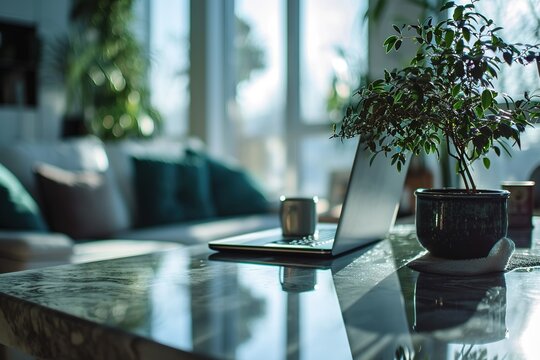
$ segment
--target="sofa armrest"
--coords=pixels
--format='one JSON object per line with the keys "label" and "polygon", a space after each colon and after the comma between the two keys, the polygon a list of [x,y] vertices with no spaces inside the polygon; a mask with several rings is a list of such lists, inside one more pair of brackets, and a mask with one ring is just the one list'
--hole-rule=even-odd
{"label": "sofa armrest", "polygon": [[64,234],[56,233],[27,232],[23,231],[6,231],[0,230],[0,258],[7,259],[19,262],[37,262],[41,263],[52,262],[56,263],[61,262],[68,263],[73,252],[73,240]]}

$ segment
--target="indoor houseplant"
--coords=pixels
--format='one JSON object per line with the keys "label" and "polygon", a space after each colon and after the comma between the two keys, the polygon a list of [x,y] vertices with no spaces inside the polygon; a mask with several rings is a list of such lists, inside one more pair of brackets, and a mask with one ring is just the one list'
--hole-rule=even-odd
{"label": "indoor houseplant", "polygon": [[73,0],[71,5],[69,33],[63,38],[51,43],[49,49],[49,67],[55,77],[64,84],[66,92],[66,119],[75,119],[84,126],[78,125],[75,135],[88,132],[107,140],[128,137],[146,137],[154,135],[161,125],[161,117],[158,111],[152,106],[147,81],[147,75],[149,68],[149,57],[133,32],[134,8],[134,0],[99,0],[95,1]]}
{"label": "indoor houseplant", "polygon": [[523,99],[515,99],[494,89],[494,82],[503,66],[516,66],[536,62],[540,69],[539,45],[511,44],[499,36],[500,27],[477,11],[474,0],[464,5],[448,2],[440,9],[449,16],[436,24],[431,18],[413,25],[394,26],[395,34],[387,38],[384,44],[387,51],[399,50],[404,41],[415,43],[419,49],[410,64],[398,70],[385,71],[384,78],[375,80],[357,92],[358,102],[356,106],[348,108],[343,120],[334,130],[334,137],[347,138],[359,135],[364,146],[373,152],[373,158],[382,153],[400,170],[408,158],[407,154],[435,153],[439,158],[443,149],[455,162],[457,170],[465,189],[418,190],[416,224],[419,241],[435,255],[453,258],[465,258],[485,256],[495,242],[506,234],[506,200],[509,194],[501,190],[481,190],[476,188],[471,168],[473,162],[480,160],[487,169],[490,165],[489,154],[509,153],[509,146],[520,146],[520,133],[540,115],[540,110],[535,100],[537,96],[525,93]]}

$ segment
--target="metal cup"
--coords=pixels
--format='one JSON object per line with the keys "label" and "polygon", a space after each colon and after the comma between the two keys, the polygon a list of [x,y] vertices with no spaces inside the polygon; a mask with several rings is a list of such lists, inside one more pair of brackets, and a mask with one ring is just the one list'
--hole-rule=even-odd
{"label": "metal cup", "polygon": [[290,237],[314,235],[317,224],[317,213],[316,208],[318,200],[318,197],[290,197],[280,196],[280,219],[283,236]]}
{"label": "metal cup", "polygon": [[535,181],[506,181],[501,184],[503,189],[510,191],[510,196],[508,202],[508,224],[509,228],[519,228],[526,227],[524,228],[532,227],[532,220],[534,205],[534,193]]}

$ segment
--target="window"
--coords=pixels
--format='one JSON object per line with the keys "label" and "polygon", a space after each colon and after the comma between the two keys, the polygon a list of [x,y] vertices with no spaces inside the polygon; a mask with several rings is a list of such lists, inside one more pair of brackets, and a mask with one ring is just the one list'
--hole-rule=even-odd
{"label": "window", "polygon": [[343,109],[367,72],[367,24],[363,17],[367,9],[367,3],[353,0],[342,0],[308,1],[300,1],[299,22],[299,37],[300,79],[299,83],[300,103],[299,123],[296,131],[298,159],[298,188],[307,195],[317,195],[328,198],[333,203],[342,201],[335,197],[336,193],[345,194],[335,189],[344,185],[338,179],[346,179],[351,167],[357,142],[353,140],[345,142],[330,138],[332,132],[330,123],[341,120]]}
{"label": "window", "polygon": [[325,197],[329,195],[331,173],[344,169],[350,169],[355,147],[331,139],[331,120],[338,120],[341,115],[340,109],[349,99],[366,70],[367,37],[363,16],[367,8],[367,3],[354,0],[294,1],[277,1],[257,2],[246,0],[236,0],[234,4],[236,31],[234,39],[236,81],[234,101],[227,105],[228,115],[235,133],[231,135],[234,140],[234,155],[257,176],[276,195],[282,192],[294,192]]}
{"label": "window", "polygon": [[169,136],[180,135],[187,133],[189,96],[188,92],[189,46],[189,0],[153,0],[148,2],[150,7],[150,46],[151,68],[149,78],[152,104],[157,108],[163,119],[163,132]]}
{"label": "window", "polygon": [[[532,179],[537,181],[537,189],[539,179],[532,176],[534,170],[540,166],[539,158],[540,148],[540,128],[536,125],[527,129],[521,136],[522,143],[521,150],[512,150],[513,156],[509,157],[504,154],[499,157],[493,156],[490,169],[486,170],[479,163],[475,168],[478,186],[484,188],[500,188],[502,180],[525,180]],[[503,27],[500,33],[503,38],[508,41],[534,44],[540,42],[540,3],[532,0],[516,0],[509,2],[504,0],[479,1],[474,4],[479,12],[494,20],[495,24]],[[531,92],[540,90],[538,70],[536,64],[532,63],[524,67],[520,66],[503,67],[498,80],[494,85],[496,89],[500,89],[516,99],[522,98],[525,91]]]}
{"label": "window", "polygon": [[[506,41],[516,43],[529,43],[534,44],[540,41],[540,2],[529,0],[515,0],[511,1],[501,0],[492,0],[490,1],[483,1],[475,3],[476,8],[483,14],[494,20],[495,24],[503,27],[500,33]],[[504,68],[495,86],[513,97],[522,97],[525,90],[530,92],[540,89],[536,64],[532,63],[525,67],[513,66]],[[459,1],[465,3],[465,1]]]}
{"label": "window", "polygon": [[348,101],[353,91],[358,87],[361,76],[366,72],[367,58],[367,38],[363,18],[364,13],[367,9],[367,2],[354,0],[337,0],[309,1],[301,1],[300,15],[300,82],[301,118],[303,122],[310,124],[328,124],[330,117],[339,120],[339,107]]}
{"label": "window", "polygon": [[285,17],[285,5],[283,1],[266,1],[236,0],[235,4],[234,49],[235,94],[227,106],[229,118],[235,133],[229,134],[235,141],[230,141],[233,155],[238,159],[273,193],[283,192],[286,159],[284,137],[285,121],[284,117],[285,101]]}

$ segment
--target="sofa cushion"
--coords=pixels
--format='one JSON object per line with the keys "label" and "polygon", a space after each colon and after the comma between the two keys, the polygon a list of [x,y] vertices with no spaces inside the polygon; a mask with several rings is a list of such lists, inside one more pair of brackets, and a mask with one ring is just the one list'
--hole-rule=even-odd
{"label": "sofa cushion", "polygon": [[52,230],[69,235],[74,239],[89,238],[102,238],[129,227],[129,219],[127,210],[121,199],[115,183],[104,173],[90,171],[78,172],[68,171],[48,164],[40,164],[36,166],[35,172],[42,201],[44,214]]}
{"label": "sofa cushion", "polygon": [[201,141],[195,138],[172,138],[158,137],[150,139],[127,139],[120,141],[110,141],[105,143],[105,147],[111,171],[113,172],[123,198],[129,210],[134,223],[138,213],[135,190],[134,175],[135,174],[133,157],[142,158],[165,159],[169,159],[173,161],[180,161],[185,155],[185,148],[192,148],[200,149],[204,146]]}
{"label": "sofa cushion", "polygon": [[67,170],[76,171],[88,170],[95,171],[106,171],[108,167],[108,159],[102,142],[98,138],[91,136],[78,138],[59,141],[37,142],[22,142],[0,146],[0,163],[4,164],[17,178],[34,198],[39,204],[40,201],[33,171],[37,163],[46,163],[54,165]]}
{"label": "sofa cushion", "polygon": [[135,175],[134,179],[137,198],[138,222],[139,226],[149,226],[168,223],[211,218],[215,213],[210,192],[210,182],[207,163],[199,159],[186,158],[180,161],[134,158],[135,170]]}
{"label": "sofa cushion", "polygon": [[4,166],[0,165],[0,229],[19,230],[47,231],[47,227],[39,208],[34,200],[15,176]]}
{"label": "sofa cushion", "polygon": [[223,217],[243,215],[267,213],[271,208],[270,203],[267,199],[261,186],[243,169],[239,166],[229,163],[218,161],[201,152],[197,152],[188,150],[188,154],[190,158],[199,159],[203,159],[208,165],[210,175],[212,198],[216,209],[217,215]]}

